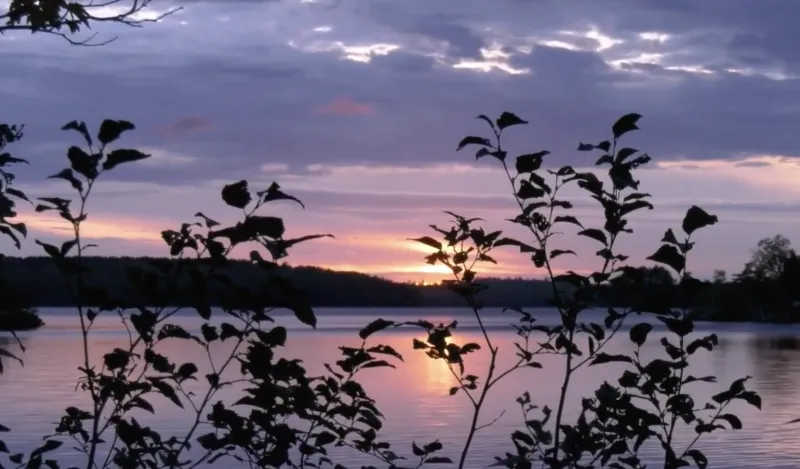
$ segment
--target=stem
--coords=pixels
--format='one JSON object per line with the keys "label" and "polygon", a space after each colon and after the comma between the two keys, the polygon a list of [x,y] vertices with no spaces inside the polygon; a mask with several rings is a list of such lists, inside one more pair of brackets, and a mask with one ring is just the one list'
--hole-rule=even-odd
{"label": "stem", "polygon": [[[673,412],[671,418],[670,426],[668,431],[666,444],[668,450],[674,452],[672,449],[672,444],[673,436],[677,421],[678,415]],[[679,381],[675,395],[680,395],[682,391],[685,367],[681,367],[679,371]],[[682,320],[686,321],[688,310],[688,305],[687,307],[688,298],[683,294]],[[687,359],[688,355],[685,351],[685,336],[680,337],[679,345],[682,355],[683,360]],[[681,282],[685,282],[686,275],[687,253],[684,253],[684,267],[681,273]],[[665,453],[665,467],[667,467],[667,456]],[[686,240],[687,245],[690,241],[690,235]]]}
{"label": "stem", "polygon": [[85,193],[80,195],[81,203],[77,221],[73,221],[73,229],[76,243],[78,271],[76,278],[76,306],[78,310],[82,336],[85,374],[86,372],[89,390],[93,401],[93,418],[89,452],[87,460],[86,469],[91,469],[95,464],[95,460],[99,438],[99,428],[101,416],[105,403],[101,401],[95,386],[94,377],[90,371],[90,361],[88,341],[89,328],[87,327],[83,301],[84,288],[83,273],[83,248],[81,241],[80,225],[85,216],[85,210],[95,179],[89,179]]}
{"label": "stem", "polygon": [[[496,365],[497,349],[491,347],[491,342],[489,345],[491,356],[489,370],[480,396],[475,406],[469,432],[459,460],[458,469],[464,469],[466,460],[473,439],[475,434],[478,429],[478,420],[482,406],[490,388]],[[479,323],[488,342],[488,335],[479,318]],[[473,308],[477,316],[477,309]]]}
{"label": "stem", "polygon": [[[556,414],[554,438],[554,446],[555,452],[554,457],[558,459],[561,432],[560,429],[562,419],[565,400],[571,377],[573,371],[572,366],[572,356],[571,349],[568,349],[566,358],[565,371],[559,398],[559,402]],[[570,328],[568,335],[568,340],[570,344],[573,343],[574,337],[574,326]]]}
{"label": "stem", "polygon": [[[174,464],[178,464],[179,457],[184,450],[188,448],[191,439],[201,422],[203,411],[217,391],[218,387],[210,386],[203,399],[200,405],[196,407],[197,410],[194,421],[175,454],[173,460]],[[224,363],[219,369],[218,375],[221,377],[222,374],[236,356],[240,346],[245,340],[246,334],[241,335],[229,356]],[[247,324],[248,328],[252,325],[248,322]]]}
{"label": "stem", "polygon": [[[320,424],[323,418],[327,416],[330,411],[330,407],[334,399],[339,397],[341,394],[341,385],[352,380],[357,370],[353,369],[345,379],[341,381],[338,391],[333,395],[331,400],[328,400],[324,406],[320,411],[318,416],[311,423],[308,430],[305,434],[300,446],[307,445],[309,440],[311,437],[313,432]],[[298,468],[304,468],[310,455],[302,454]],[[366,340],[363,340],[361,346],[362,351],[366,345]]]}

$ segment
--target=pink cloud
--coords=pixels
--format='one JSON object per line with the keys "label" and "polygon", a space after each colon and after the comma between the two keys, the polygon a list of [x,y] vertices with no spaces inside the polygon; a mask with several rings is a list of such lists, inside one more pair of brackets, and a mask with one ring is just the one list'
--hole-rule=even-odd
{"label": "pink cloud", "polygon": [[159,128],[158,133],[164,136],[174,138],[182,137],[186,135],[210,128],[212,126],[212,122],[208,119],[200,116],[187,116],[162,126]]}
{"label": "pink cloud", "polygon": [[369,103],[360,103],[349,97],[345,96],[339,96],[329,103],[323,106],[316,108],[315,112],[318,114],[329,115],[351,116],[362,115],[368,115],[374,113],[374,109]]}

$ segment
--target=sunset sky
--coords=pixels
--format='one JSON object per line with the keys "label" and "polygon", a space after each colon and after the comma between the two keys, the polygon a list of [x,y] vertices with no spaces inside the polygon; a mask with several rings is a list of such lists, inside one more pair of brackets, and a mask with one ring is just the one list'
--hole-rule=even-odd
{"label": "sunset sky", "polygon": [[[396,279],[419,281],[442,276],[421,261],[425,251],[405,239],[430,234],[427,224],[447,224],[446,210],[486,219],[486,229],[513,229],[504,219],[514,215],[506,180],[495,164],[455,150],[461,136],[485,132],[475,115],[513,111],[531,124],[514,129],[508,141],[512,154],[551,150],[551,164],[591,165],[597,156],[575,152],[578,142],[608,139],[613,120],[628,112],[642,113],[641,128],[627,143],[648,152],[655,162],[639,173],[643,191],[653,194],[656,209],[633,219],[636,232],[619,245],[637,264],[654,251],[665,229],[678,228],[684,211],[694,203],[719,216],[721,223],[700,233],[688,270],[705,277],[716,268],[739,272],[758,239],[780,233],[800,243],[800,34],[796,26],[800,3],[787,0],[600,0],[365,0],[185,1],[154,0],[151,16],[177,5],[185,8],[161,22],[141,28],[99,28],[100,38],[119,37],[115,42],[100,48],[76,48],[55,37],[12,33],[0,38],[4,68],[0,80],[3,120],[26,124],[25,140],[9,148],[15,156],[30,159],[31,168],[20,168],[17,185],[34,196],[66,195],[63,182],[43,179],[64,167],[66,147],[78,140],[58,128],[71,119],[82,119],[95,129],[103,117],[132,120],[138,128],[121,142],[152,154],[150,161],[118,168],[97,187],[84,235],[99,245],[96,254],[167,255],[158,232],[190,220],[197,210],[227,222],[238,214],[221,203],[219,192],[223,184],[247,178],[254,188],[266,188],[274,179],[308,207],[282,204],[273,212],[286,217],[289,236],[332,232],[336,237],[295,248],[289,262],[372,273]],[[32,239],[54,242],[65,236],[64,222],[28,211],[23,214],[32,229],[22,254],[40,253]],[[591,269],[596,243],[575,238],[571,231],[558,242],[584,255],[583,259],[559,258],[559,269]],[[489,274],[542,277],[526,257],[507,249]],[[578,203],[575,212],[588,225],[599,223],[596,206]]]}

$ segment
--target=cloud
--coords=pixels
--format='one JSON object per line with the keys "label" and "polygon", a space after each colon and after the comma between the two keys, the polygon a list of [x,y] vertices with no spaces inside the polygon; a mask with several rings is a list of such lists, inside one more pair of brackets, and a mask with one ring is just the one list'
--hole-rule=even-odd
{"label": "cloud", "polygon": [[162,169],[170,167],[184,167],[197,161],[197,157],[182,154],[174,153],[157,148],[152,149],[147,147],[140,147],[139,149],[145,153],[150,154],[149,158],[139,163],[139,165],[148,168],[160,168]]}
{"label": "cloud", "polygon": [[186,116],[172,122],[159,129],[161,133],[167,137],[177,138],[183,137],[202,130],[206,130],[212,127],[212,123],[210,119],[198,116]]}
{"label": "cloud", "polygon": [[[76,135],[58,130],[67,120],[84,119],[94,130],[103,118],[131,119],[140,130],[125,135],[118,144],[145,149],[155,156],[147,163],[118,168],[111,180],[120,187],[99,205],[102,213],[113,214],[112,202],[125,205],[124,215],[133,220],[181,220],[206,207],[225,213],[217,197],[223,182],[255,177],[263,185],[275,180],[307,197],[310,209],[300,214],[281,208],[303,230],[371,234],[376,222],[401,239],[448,208],[488,212],[493,222],[502,223],[508,190],[499,174],[467,152],[455,152],[455,145],[464,135],[488,132],[474,116],[512,111],[531,122],[528,127],[506,132],[504,145],[512,154],[549,149],[548,165],[588,166],[587,155],[575,151],[578,142],[606,140],[615,119],[628,112],[642,113],[641,131],[624,139],[624,144],[648,152],[659,165],[642,172],[642,183],[660,204],[642,236],[655,236],[689,204],[699,200],[723,213],[734,227],[697,262],[733,266],[758,238],[791,223],[796,201],[800,136],[795,130],[800,114],[800,55],[796,48],[800,35],[793,23],[800,6],[787,1],[713,0],[661,0],[588,2],[577,0],[501,0],[487,10],[485,0],[434,3],[424,0],[378,0],[362,2],[279,0],[222,1],[180,0],[158,6],[182,5],[183,11],[143,28],[98,27],[101,35],[120,38],[103,48],[73,48],[56,38],[7,33],[0,39],[5,55],[0,91],[9,120],[26,124],[26,139],[8,149],[33,161],[31,167],[19,168],[19,181],[41,190],[44,178],[66,166],[65,149],[79,141]],[[353,259],[335,258],[337,266],[367,262]],[[644,255],[651,245],[638,240],[637,253]],[[335,260],[321,249],[313,255]],[[364,255],[380,257],[373,248]]]}
{"label": "cloud", "polygon": [[268,163],[261,165],[260,170],[266,173],[279,173],[286,172],[289,168],[288,164],[282,163]]}
{"label": "cloud", "polygon": [[326,105],[316,108],[315,110],[318,114],[329,115],[351,116],[366,115],[373,114],[374,110],[369,104],[356,102],[353,98],[345,96],[341,97],[338,97]]}

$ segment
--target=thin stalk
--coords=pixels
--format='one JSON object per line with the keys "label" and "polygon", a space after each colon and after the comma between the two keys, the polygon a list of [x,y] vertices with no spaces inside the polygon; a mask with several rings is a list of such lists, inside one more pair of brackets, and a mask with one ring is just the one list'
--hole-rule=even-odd
{"label": "thin stalk", "polygon": [[[489,369],[486,379],[479,398],[475,405],[468,435],[459,460],[458,469],[463,469],[465,466],[466,459],[475,434],[478,429],[478,421],[481,410],[491,385],[495,370],[497,354],[497,349],[492,347],[490,341],[489,346],[491,355]],[[489,340],[485,328],[479,318],[480,327],[483,331],[487,341]],[[477,309],[473,307],[476,316],[479,316]]]}

